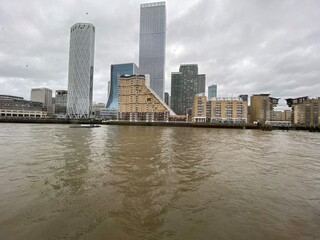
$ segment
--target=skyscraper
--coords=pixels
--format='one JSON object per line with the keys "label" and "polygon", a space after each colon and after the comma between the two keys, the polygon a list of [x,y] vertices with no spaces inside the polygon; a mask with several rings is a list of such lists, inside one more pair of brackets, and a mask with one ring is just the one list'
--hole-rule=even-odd
{"label": "skyscraper", "polygon": [[164,90],[165,60],[166,38],[166,9],[165,2],[156,2],[154,3],[148,3],[140,5],[140,28],[139,51],[139,64],[140,74],[150,74],[150,83],[151,87],[157,94],[162,100],[164,96]]}
{"label": "skyscraper", "polygon": [[111,109],[117,110],[118,108],[118,78],[122,75],[133,75],[138,73],[138,68],[136,64],[132,63],[127,63],[123,64],[117,64],[111,65],[111,74],[110,78],[111,80],[109,96],[106,108]]}
{"label": "skyscraper", "polygon": [[191,108],[193,103],[194,97],[198,92],[198,65],[194,64],[187,64],[183,65],[180,65],[179,72],[177,73],[172,73],[171,78],[171,105],[172,109],[176,114],[181,115],[186,115],[186,108]]}
{"label": "skyscraper", "polygon": [[94,60],[95,31],[94,24],[86,23],[77,23],[71,27],[70,40],[69,63],[68,89],[67,102],[67,115],[71,118],[89,118],[92,106],[93,82]]}
{"label": "skyscraper", "polygon": [[209,100],[210,98],[214,98],[217,97],[217,86],[216,84],[212,84],[212,85],[208,87],[208,96]]}
{"label": "skyscraper", "polygon": [[206,75],[204,74],[199,74],[198,77],[198,89],[197,93],[205,93],[206,79]]}

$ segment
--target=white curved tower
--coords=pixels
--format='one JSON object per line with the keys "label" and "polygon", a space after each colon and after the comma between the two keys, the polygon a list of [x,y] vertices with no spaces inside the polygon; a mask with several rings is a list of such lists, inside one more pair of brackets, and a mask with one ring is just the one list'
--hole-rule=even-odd
{"label": "white curved tower", "polygon": [[77,23],[71,27],[70,40],[69,63],[68,88],[67,107],[67,115],[71,118],[89,118],[92,106],[93,84],[94,60],[95,28],[93,24],[87,23]]}

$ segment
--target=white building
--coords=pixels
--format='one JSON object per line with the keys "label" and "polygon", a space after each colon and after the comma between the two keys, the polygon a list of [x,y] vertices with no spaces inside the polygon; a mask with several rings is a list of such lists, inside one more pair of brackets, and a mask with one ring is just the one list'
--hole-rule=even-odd
{"label": "white building", "polygon": [[67,102],[67,115],[71,118],[89,118],[90,116],[92,106],[93,84],[94,62],[95,29],[94,25],[87,23],[77,23],[71,27],[69,61],[68,91]]}
{"label": "white building", "polygon": [[33,88],[32,90],[31,88],[30,101],[43,103],[44,107],[48,108],[47,109],[47,113],[50,117],[53,113],[52,94],[52,90],[47,88]]}

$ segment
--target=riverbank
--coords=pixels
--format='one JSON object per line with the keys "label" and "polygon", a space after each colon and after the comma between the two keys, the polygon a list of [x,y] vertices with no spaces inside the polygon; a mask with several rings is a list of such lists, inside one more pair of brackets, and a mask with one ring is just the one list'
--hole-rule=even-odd
{"label": "riverbank", "polygon": [[108,122],[103,122],[100,124],[105,125],[123,125],[144,126],[156,126],[177,127],[185,127],[206,128],[228,128],[247,129],[258,129],[258,127],[256,124],[246,123],[237,123],[239,124],[231,123],[203,123],[183,122],[140,122],[120,121],[106,121]]}
{"label": "riverbank", "polygon": [[86,119],[59,119],[49,118],[43,119],[23,118],[0,118],[0,123],[26,123],[45,124],[91,124],[100,124],[101,122],[101,120]]}
{"label": "riverbank", "polygon": [[220,128],[243,129],[259,129],[267,131],[276,130],[281,130],[285,131],[294,130],[299,130],[313,132],[320,132],[320,126],[310,126],[296,125],[289,127],[272,127],[263,125],[259,125],[251,123],[204,123],[182,122],[141,122],[119,121],[115,120],[111,121],[92,120],[80,119],[75,120],[73,119],[47,119],[9,118],[0,118],[0,123],[23,123],[46,124],[90,124],[113,125],[150,126],[178,127],[208,128]]}

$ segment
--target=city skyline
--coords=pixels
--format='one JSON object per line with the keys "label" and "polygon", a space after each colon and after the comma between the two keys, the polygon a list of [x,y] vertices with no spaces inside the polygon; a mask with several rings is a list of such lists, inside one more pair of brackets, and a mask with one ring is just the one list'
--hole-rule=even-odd
{"label": "city skyline", "polygon": [[[284,98],[293,98],[303,96],[318,97],[320,71],[318,67],[320,46],[320,30],[317,23],[320,19],[318,13],[320,6],[319,1],[310,1],[306,3],[299,1],[261,1],[257,2],[247,1],[239,3],[228,1],[190,1],[183,1],[184,9],[179,8],[181,1],[166,2],[167,14],[166,86],[165,91],[170,92],[170,74],[182,64],[197,63],[207,78],[206,86],[216,83],[219,87],[219,96],[229,96],[243,94],[252,94],[269,93],[273,96],[281,98],[281,104],[286,105]],[[17,0],[4,3],[1,10],[0,41],[1,46],[0,55],[0,78],[1,94],[21,96],[27,99],[31,88],[45,87],[53,90],[60,89],[67,89],[69,32],[70,26],[77,22],[90,22],[96,26],[96,47],[94,87],[94,101],[106,103],[107,83],[110,79],[110,65],[125,62],[138,62],[139,36],[139,5],[147,1],[116,1],[112,6],[98,1],[85,1],[73,2],[57,1],[53,3],[44,3],[40,1],[29,3]]]}

